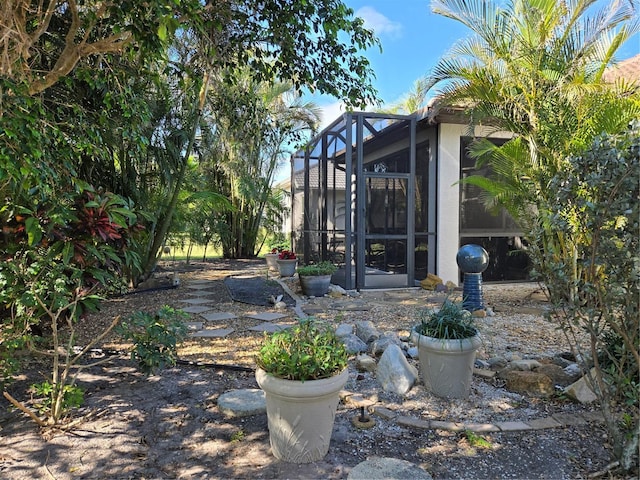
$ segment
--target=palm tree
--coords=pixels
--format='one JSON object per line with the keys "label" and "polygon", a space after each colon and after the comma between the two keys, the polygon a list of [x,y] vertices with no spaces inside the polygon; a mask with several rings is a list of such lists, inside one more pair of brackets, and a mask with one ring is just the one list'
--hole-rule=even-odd
{"label": "palm tree", "polygon": [[474,125],[486,125],[515,133],[517,138],[498,148],[487,141],[478,141],[471,148],[472,155],[491,166],[494,175],[490,178],[473,178],[468,181],[488,191],[488,203],[504,205],[525,230],[547,193],[547,182],[561,167],[568,154],[580,152],[590,144],[595,135],[602,133],[618,133],[626,128],[630,120],[640,115],[638,97],[626,95],[630,86],[621,82],[612,85],[604,84],[602,76],[607,66],[614,62],[616,51],[631,36],[638,31],[638,22],[632,2],[614,1],[592,16],[587,16],[596,0],[514,0],[506,3],[490,1],[434,0],[431,5],[434,12],[456,20],[470,28],[474,35],[459,42],[438,62],[431,73],[429,87],[437,89],[438,104],[465,106]]}
{"label": "palm tree", "polygon": [[255,256],[258,236],[266,211],[271,208],[274,193],[272,185],[276,171],[287,155],[287,149],[293,142],[301,140],[304,132],[314,132],[319,120],[319,110],[313,103],[305,103],[292,93],[290,85],[283,83],[270,84],[257,82],[249,72],[238,72],[234,85],[218,84],[210,96],[211,120],[209,131],[203,131],[200,161],[206,165],[211,184],[209,188],[219,192],[229,198],[231,206],[217,216],[217,230],[225,258],[245,258]]}
{"label": "palm tree", "polygon": [[388,107],[381,109],[382,112],[397,114],[410,114],[424,107],[429,87],[429,81],[427,77],[421,77],[414,81],[412,88],[399,99]]}
{"label": "palm tree", "polygon": [[[471,29],[474,36],[459,42],[433,69],[430,86],[439,86],[439,103],[465,107],[474,125],[484,125],[514,133],[515,137],[498,148],[485,139],[474,142],[469,151],[481,163],[487,163],[493,172],[490,178],[474,177],[464,180],[485,189],[490,206],[502,205],[514,216],[530,242],[530,251],[534,266],[549,289],[553,308],[565,313],[556,317],[574,351],[583,352],[571,333],[575,327],[590,333],[590,356],[594,361],[598,385],[605,385],[597,359],[599,351],[615,354],[603,331],[612,330],[620,311],[607,319],[604,313],[608,308],[579,290],[583,285],[589,293],[596,284],[623,291],[626,286],[608,284],[593,274],[596,264],[603,277],[612,277],[596,257],[582,258],[580,252],[588,251],[594,232],[562,229],[575,198],[562,197],[563,178],[575,179],[585,172],[572,170],[573,163],[595,144],[593,140],[602,133],[613,135],[627,131],[632,120],[640,117],[640,100],[636,85],[618,81],[611,85],[603,80],[605,69],[614,62],[618,48],[640,28],[633,1],[613,1],[590,17],[596,0],[512,0],[506,3],[482,0],[433,0],[432,7],[435,12],[459,21]],[[608,383],[598,396],[614,450],[623,468],[630,468],[623,451],[637,451],[640,428],[637,413],[629,416],[634,427],[628,436],[620,434],[620,423],[612,412]],[[582,194],[587,190],[588,178],[579,186]],[[566,305],[575,313],[566,315]],[[631,192],[630,203],[638,201]],[[566,287],[553,289],[554,284]]]}

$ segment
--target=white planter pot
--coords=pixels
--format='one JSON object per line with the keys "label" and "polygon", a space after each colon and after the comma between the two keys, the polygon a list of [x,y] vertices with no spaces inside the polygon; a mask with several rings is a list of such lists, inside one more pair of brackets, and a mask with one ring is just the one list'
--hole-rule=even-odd
{"label": "white planter pot", "polygon": [[340,391],[348,380],[348,369],[333,377],[319,380],[295,381],[276,378],[257,368],[256,373],[256,381],[265,394],[271,448],[275,457],[281,460],[294,463],[308,463],[320,460],[328,453]]}
{"label": "white planter pot", "polygon": [[328,293],[331,282],[331,275],[304,276],[300,276],[300,282],[303,294],[309,296],[321,297]]}
{"label": "white planter pot", "polygon": [[270,271],[278,272],[278,265],[276,261],[278,259],[278,255],[277,253],[273,254],[271,253],[267,253],[269,254],[265,254],[265,258],[267,266]]}
{"label": "white planter pot", "polygon": [[438,396],[448,398],[467,398],[469,394],[476,351],[482,343],[479,335],[470,338],[459,340],[443,340],[422,335],[416,332],[414,327],[411,332],[411,339],[418,347],[420,371],[424,385],[429,391]]}

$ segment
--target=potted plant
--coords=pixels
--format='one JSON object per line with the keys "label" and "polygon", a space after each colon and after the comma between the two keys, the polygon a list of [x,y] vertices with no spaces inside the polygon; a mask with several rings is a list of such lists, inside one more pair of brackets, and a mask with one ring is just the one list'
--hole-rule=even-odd
{"label": "potted plant", "polygon": [[281,250],[282,249],[274,248],[270,251],[270,253],[265,254],[265,258],[267,266],[270,271],[279,271],[277,262],[276,261]]}
{"label": "potted plant", "polygon": [[425,387],[434,394],[441,397],[454,398],[466,398],[469,394],[475,356],[475,352],[482,343],[471,312],[464,309],[462,303],[445,299],[440,309],[421,309],[418,313],[421,322],[411,330],[411,338],[418,348],[420,371]]}
{"label": "potted plant", "polygon": [[312,319],[304,319],[292,328],[269,334],[256,357],[256,381],[265,394],[271,448],[275,457],[281,460],[296,463],[307,463],[321,460],[328,452],[340,391],[348,380],[348,355],[344,345],[330,326],[317,323]]}
{"label": "potted plant", "polygon": [[328,293],[332,275],[338,269],[335,265],[328,261],[323,261],[316,264],[314,264],[299,266],[297,270],[299,277],[302,290],[306,296],[322,296]]}
{"label": "potted plant", "polygon": [[278,267],[279,273],[281,277],[289,277],[293,276],[296,270],[297,263],[297,259],[296,255],[293,251],[287,250],[283,250],[278,254],[278,258],[276,260]]}

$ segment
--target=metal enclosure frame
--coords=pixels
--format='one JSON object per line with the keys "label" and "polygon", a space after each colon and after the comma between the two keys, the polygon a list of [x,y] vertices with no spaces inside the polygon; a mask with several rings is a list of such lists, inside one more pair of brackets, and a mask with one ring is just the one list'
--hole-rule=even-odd
{"label": "metal enclosure frame", "polygon": [[[415,285],[415,257],[416,133],[417,123],[415,115],[396,115],[362,112],[348,112],[341,116],[291,157],[291,238],[292,246],[305,264],[327,260],[339,265],[340,271],[332,280],[347,289],[406,287]],[[433,224],[434,205],[429,203],[423,214],[428,216],[423,222],[431,231]],[[435,257],[435,241],[431,239],[427,262],[431,263]],[[435,179],[430,173],[425,182],[428,191],[420,193],[428,196]],[[434,153],[427,147],[428,164]],[[373,199],[377,200],[380,207],[374,205]],[[435,231],[428,234],[435,237]]]}

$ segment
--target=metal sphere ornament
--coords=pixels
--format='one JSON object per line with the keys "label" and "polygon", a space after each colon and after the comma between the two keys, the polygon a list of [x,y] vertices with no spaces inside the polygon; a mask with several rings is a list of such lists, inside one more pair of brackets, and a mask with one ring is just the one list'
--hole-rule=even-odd
{"label": "metal sphere ornament", "polygon": [[463,285],[463,307],[470,311],[484,310],[482,287],[482,273],[487,269],[489,262],[489,256],[486,250],[479,245],[473,244],[468,244],[461,247],[456,256],[456,261],[459,267],[464,274]]}
{"label": "metal sphere ornament", "polygon": [[456,257],[456,261],[460,269],[465,273],[482,273],[487,269],[489,262],[489,256],[486,250],[482,246],[474,244],[468,244],[461,247],[458,251]]}

